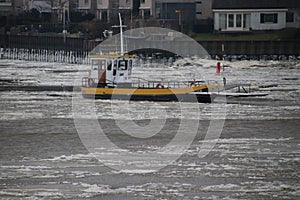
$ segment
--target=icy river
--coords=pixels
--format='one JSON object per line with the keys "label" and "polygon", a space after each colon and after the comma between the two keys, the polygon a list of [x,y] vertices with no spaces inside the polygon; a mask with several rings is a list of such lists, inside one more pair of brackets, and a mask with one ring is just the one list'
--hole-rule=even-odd
{"label": "icy river", "polygon": [[[198,78],[213,82],[222,81],[222,77],[226,76],[227,83],[237,84],[244,83],[251,84],[251,90],[269,94],[263,97],[241,98],[228,98],[225,103],[204,104],[165,102],[136,102],[97,100],[90,105],[91,100],[82,99],[78,91],[53,91],[49,87],[81,86],[81,77],[86,76],[90,66],[53,63],[5,60],[0,61],[0,199],[7,199],[222,199],[300,199],[300,61],[240,61],[224,63],[226,67],[220,76],[216,76],[216,61],[195,59],[161,64],[139,62],[133,71],[133,76],[155,81],[159,77],[165,80],[188,80],[192,78]],[[186,130],[190,131],[190,124],[197,124],[196,133],[189,145],[178,158],[166,165],[151,171],[142,169],[148,169],[157,165],[150,159],[142,159],[137,168],[122,170],[125,162],[120,156],[127,152],[137,152],[141,155],[147,155],[169,144],[175,137],[183,120]],[[87,144],[83,141],[82,130],[89,130],[89,123],[93,118],[97,120],[110,142],[115,144],[118,148],[103,156],[106,160],[101,160],[88,150]],[[164,122],[161,129],[153,137],[142,138],[136,133],[130,136],[130,125],[120,128],[120,124],[134,123],[142,135],[142,128],[148,129],[152,122]],[[220,136],[207,140],[213,144],[205,155],[201,152],[204,139],[212,125],[211,120],[222,121]],[[87,126],[78,133],[78,125],[74,119],[74,104],[82,103],[80,113],[81,122],[86,122]],[[180,139],[183,143],[190,138],[182,134]],[[33,91],[35,87],[45,89]],[[179,149],[174,149],[175,154]]]}

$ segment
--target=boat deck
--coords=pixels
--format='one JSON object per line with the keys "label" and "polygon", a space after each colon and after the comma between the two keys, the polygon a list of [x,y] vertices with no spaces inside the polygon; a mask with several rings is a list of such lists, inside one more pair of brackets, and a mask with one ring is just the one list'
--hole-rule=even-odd
{"label": "boat deck", "polygon": [[193,87],[197,86],[208,85],[205,81],[196,81],[198,80],[192,81],[150,81],[143,79],[140,78],[130,83],[120,83],[118,84],[111,81],[107,83],[98,83],[98,79],[92,79],[87,77],[83,77],[85,78],[82,78],[82,87],[85,88],[105,88],[103,87],[112,88],[128,88],[149,89],[169,89],[184,88]]}

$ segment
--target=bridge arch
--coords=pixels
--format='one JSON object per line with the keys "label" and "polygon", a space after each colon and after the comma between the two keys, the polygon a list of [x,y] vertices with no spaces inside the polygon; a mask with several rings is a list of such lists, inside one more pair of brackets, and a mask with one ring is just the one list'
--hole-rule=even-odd
{"label": "bridge arch", "polygon": [[[180,32],[173,30],[164,28],[156,27],[146,27],[144,28],[140,28],[128,30],[123,33],[124,41],[124,46],[125,52],[130,52],[134,51],[138,49],[158,49],[166,51],[171,52],[182,57],[191,57],[195,56],[201,58],[211,58],[207,52],[199,43],[188,36]],[[120,33],[105,40],[93,49],[89,54],[107,54],[111,52],[121,52]]]}

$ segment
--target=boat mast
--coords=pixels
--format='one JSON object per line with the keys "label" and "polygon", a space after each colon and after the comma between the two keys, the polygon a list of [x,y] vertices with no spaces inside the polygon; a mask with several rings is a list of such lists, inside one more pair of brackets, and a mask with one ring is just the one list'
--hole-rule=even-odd
{"label": "boat mast", "polygon": [[123,27],[127,27],[125,26],[123,26],[122,23],[121,15],[122,14],[118,13],[119,17],[119,26],[115,25],[111,27],[116,28],[120,28],[120,38],[121,48],[121,52],[120,52],[123,57],[124,54],[124,44],[123,31]]}
{"label": "boat mast", "polygon": [[124,53],[124,49],[123,36],[123,29],[121,15],[119,12],[119,16],[120,28],[120,35],[121,49],[121,54],[123,57]]}

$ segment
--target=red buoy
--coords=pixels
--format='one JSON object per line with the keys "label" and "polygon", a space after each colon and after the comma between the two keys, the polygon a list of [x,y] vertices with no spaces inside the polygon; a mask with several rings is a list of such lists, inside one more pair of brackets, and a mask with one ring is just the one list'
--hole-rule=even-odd
{"label": "red buoy", "polygon": [[221,65],[221,63],[219,62],[217,62],[216,74],[219,75],[220,75]]}

